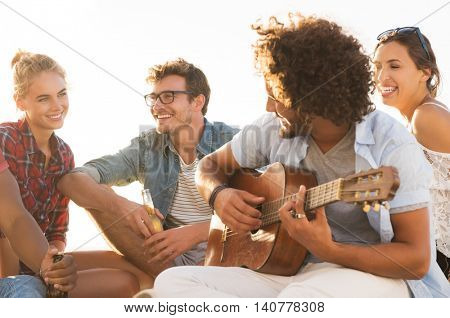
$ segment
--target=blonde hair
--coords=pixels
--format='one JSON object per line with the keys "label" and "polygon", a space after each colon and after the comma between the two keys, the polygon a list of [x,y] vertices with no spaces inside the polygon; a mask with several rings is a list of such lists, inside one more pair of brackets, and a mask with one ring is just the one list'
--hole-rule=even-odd
{"label": "blonde hair", "polygon": [[11,64],[13,71],[14,95],[15,99],[26,96],[31,83],[35,76],[42,72],[56,72],[65,80],[66,75],[64,69],[54,60],[48,56],[43,54],[36,54],[20,50],[19,50],[12,59]]}

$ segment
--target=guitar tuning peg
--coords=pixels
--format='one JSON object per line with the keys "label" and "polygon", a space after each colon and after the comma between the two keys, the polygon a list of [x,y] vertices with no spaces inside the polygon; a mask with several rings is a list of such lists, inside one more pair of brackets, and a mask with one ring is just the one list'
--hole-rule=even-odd
{"label": "guitar tuning peg", "polygon": [[386,202],[382,202],[384,203],[382,204],[386,210],[389,210],[390,209],[390,205],[389,202],[385,201]]}
{"label": "guitar tuning peg", "polygon": [[363,208],[362,208],[365,213],[368,213],[370,211],[371,207],[367,202],[366,200],[363,205]]}

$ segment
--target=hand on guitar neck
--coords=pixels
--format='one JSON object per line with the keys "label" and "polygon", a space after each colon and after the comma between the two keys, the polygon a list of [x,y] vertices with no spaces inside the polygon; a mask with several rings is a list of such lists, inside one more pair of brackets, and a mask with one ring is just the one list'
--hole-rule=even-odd
{"label": "hand on guitar neck", "polygon": [[[290,237],[302,245],[316,256],[325,261],[335,243],[332,239],[332,233],[327,220],[324,207],[321,207],[315,210],[315,218],[309,221],[307,217],[300,217],[305,215],[304,207],[306,187],[302,185],[299,190],[296,201],[289,201],[284,204],[279,211],[281,221],[288,232]],[[292,213],[293,209],[299,217],[293,217]]]}
{"label": "hand on guitar neck", "polygon": [[261,204],[265,201],[264,197],[256,196],[246,191],[231,188],[227,188],[219,192],[214,203],[215,212],[219,216],[223,223],[227,225],[232,231],[239,233],[243,233],[258,229],[262,223],[260,219],[262,213],[257,209],[255,207]]}

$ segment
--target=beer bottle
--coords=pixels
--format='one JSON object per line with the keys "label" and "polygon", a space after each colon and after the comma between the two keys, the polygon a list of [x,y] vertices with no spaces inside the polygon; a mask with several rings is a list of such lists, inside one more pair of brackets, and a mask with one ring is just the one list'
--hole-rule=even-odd
{"label": "beer bottle", "polygon": [[161,222],[157,215],[156,215],[153,202],[150,191],[149,189],[142,189],[143,204],[149,216],[151,221],[151,225],[154,231],[155,232],[159,232],[163,231],[163,227]]}
{"label": "beer bottle", "polygon": [[[49,284],[47,288],[47,292],[46,297],[49,298],[67,298],[68,296],[68,292],[61,291],[55,288],[53,284]],[[53,263],[56,263],[62,260],[64,256],[64,254],[63,253],[59,253],[53,256]]]}

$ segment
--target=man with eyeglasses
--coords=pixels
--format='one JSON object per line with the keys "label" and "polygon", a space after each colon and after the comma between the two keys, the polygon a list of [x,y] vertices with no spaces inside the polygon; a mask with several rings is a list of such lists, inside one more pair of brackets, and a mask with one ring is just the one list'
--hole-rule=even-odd
{"label": "man with eyeglasses", "polygon": [[[206,77],[200,69],[182,59],[151,67],[147,82],[153,86],[153,92],[145,96],[145,101],[156,124],[156,128],[148,130],[132,140],[130,145],[113,155],[109,155],[90,161],[61,179],[57,188],[80,206],[88,209],[111,243],[131,262],[145,272],[155,277],[161,270],[170,266],[202,264],[209,230],[209,223],[213,210],[201,198],[196,188],[194,178],[199,159],[214,151],[230,140],[238,130],[220,122],[210,122],[205,119],[210,96],[210,88]],[[154,233],[149,216],[143,205],[128,200],[114,193],[107,186],[128,184],[135,181],[141,182],[145,189],[149,189],[158,215],[164,222],[164,232]]]}

